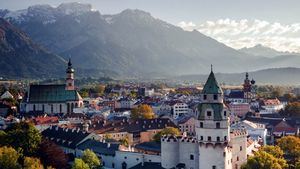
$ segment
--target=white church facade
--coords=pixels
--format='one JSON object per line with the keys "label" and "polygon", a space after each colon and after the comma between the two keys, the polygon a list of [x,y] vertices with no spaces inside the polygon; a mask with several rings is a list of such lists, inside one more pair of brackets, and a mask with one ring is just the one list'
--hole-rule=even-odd
{"label": "white church facade", "polygon": [[67,113],[72,113],[74,108],[83,107],[83,100],[80,95],[76,90],[74,84],[74,70],[72,66],[71,60],[69,60],[67,69],[66,70],[66,84],[34,85],[30,85],[28,90],[27,95],[23,100],[21,104],[21,112],[26,113],[32,112],[33,113],[37,113],[37,112],[50,114]]}
{"label": "white church facade", "polygon": [[230,111],[224,103],[223,100],[223,92],[216,80],[212,70],[203,89],[201,96],[201,102],[198,107],[198,113],[195,127],[196,137],[172,136],[163,136],[161,139],[161,167],[168,169],[174,168],[183,169],[239,169],[243,163],[247,161],[247,131],[243,129],[239,129],[231,130],[229,119]]}

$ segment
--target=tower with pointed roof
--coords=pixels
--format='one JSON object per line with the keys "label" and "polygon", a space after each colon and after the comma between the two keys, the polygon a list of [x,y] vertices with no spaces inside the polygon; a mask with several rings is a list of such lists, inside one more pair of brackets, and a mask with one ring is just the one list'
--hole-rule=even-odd
{"label": "tower with pointed roof", "polygon": [[200,151],[199,162],[201,168],[231,168],[231,163],[227,161],[230,160],[232,155],[230,148],[228,144],[230,140],[230,131],[229,114],[229,110],[223,102],[223,92],[216,79],[213,70],[211,70],[210,74],[205,84],[201,94],[201,102],[198,107],[198,117],[197,122],[195,126],[196,133],[196,137],[199,142],[199,153]]}
{"label": "tower with pointed roof", "polygon": [[66,90],[75,90],[74,81],[74,70],[72,66],[71,60],[69,57],[68,66],[66,70],[66,76],[67,74],[66,79]]}
{"label": "tower with pointed roof", "polygon": [[223,92],[216,79],[213,71],[211,67],[211,71],[200,96],[202,100],[198,106],[198,112],[197,119],[195,122],[195,128],[196,134],[194,137],[178,136],[167,135],[161,138],[161,163],[163,168],[169,169],[173,168],[204,169],[237,169],[241,168],[241,165],[246,162],[248,156],[253,150],[251,146],[247,147],[247,131],[242,128],[237,128],[231,129],[229,121],[230,110],[226,106],[223,101]]}

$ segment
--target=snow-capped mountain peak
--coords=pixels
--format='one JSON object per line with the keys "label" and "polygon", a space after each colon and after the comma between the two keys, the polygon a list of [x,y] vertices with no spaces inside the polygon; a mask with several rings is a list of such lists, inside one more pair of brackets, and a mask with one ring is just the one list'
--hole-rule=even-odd
{"label": "snow-capped mountain peak", "polygon": [[89,4],[84,4],[77,2],[74,2],[70,3],[64,3],[58,6],[57,9],[59,11],[67,15],[80,15],[85,13],[93,11],[92,10],[92,6]]}
{"label": "snow-capped mountain peak", "polygon": [[26,9],[14,11],[11,11],[5,12],[3,17],[8,20],[19,23],[23,22],[26,18],[31,18],[29,17],[35,18],[42,21],[44,25],[45,24],[53,23],[58,19],[56,18],[65,15],[79,16],[86,13],[94,11],[91,5],[89,4],[84,4],[76,2],[71,2],[73,3],[64,3],[60,5],[57,7],[53,7],[49,5],[37,5],[31,6]]}

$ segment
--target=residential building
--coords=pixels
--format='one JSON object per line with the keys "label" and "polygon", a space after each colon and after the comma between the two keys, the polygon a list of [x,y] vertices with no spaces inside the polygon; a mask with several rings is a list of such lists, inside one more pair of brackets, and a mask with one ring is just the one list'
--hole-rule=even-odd
{"label": "residential building", "polygon": [[278,113],[282,108],[283,110],[284,106],[277,98],[273,99],[266,99],[262,101],[261,106],[262,109],[260,111],[261,114],[265,114]]}

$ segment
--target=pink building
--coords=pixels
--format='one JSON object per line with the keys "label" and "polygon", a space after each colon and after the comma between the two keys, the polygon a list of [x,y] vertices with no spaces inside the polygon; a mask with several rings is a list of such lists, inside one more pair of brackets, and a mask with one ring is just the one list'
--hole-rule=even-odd
{"label": "pink building", "polygon": [[243,117],[247,114],[246,113],[250,111],[250,104],[246,103],[230,103],[229,106],[230,109],[233,114],[239,116],[239,117]]}

